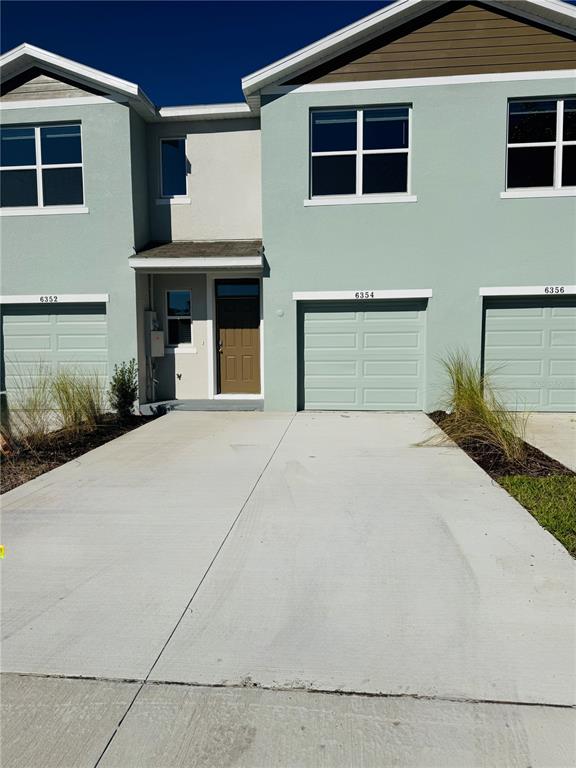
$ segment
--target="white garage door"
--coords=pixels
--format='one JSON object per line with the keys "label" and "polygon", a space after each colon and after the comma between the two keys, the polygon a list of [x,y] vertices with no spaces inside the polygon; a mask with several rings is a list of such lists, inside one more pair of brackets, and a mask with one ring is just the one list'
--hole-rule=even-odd
{"label": "white garage door", "polygon": [[302,310],[302,342],[303,350],[300,375],[301,405],[308,409],[335,410],[420,410],[423,406],[426,300],[394,301],[365,302],[321,302],[305,304]]}
{"label": "white garage door", "polygon": [[17,393],[28,387],[41,370],[55,372],[64,369],[71,369],[81,374],[98,374],[104,384],[108,375],[108,342],[106,304],[67,304],[58,306],[52,305],[6,305],[2,307],[3,373],[2,389],[8,393],[8,401],[17,397]]}
{"label": "white garage door", "polygon": [[507,405],[512,409],[543,411],[576,411],[576,297],[552,297],[554,298],[493,299],[486,305],[484,354],[486,371],[494,370],[493,380]]}

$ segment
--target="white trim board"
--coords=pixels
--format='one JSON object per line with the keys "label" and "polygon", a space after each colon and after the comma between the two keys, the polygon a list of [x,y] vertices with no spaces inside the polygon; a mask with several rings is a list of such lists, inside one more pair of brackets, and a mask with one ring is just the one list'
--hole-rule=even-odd
{"label": "white trim board", "polygon": [[[572,295],[576,294],[576,285],[565,285],[561,283],[548,283],[550,284],[539,286],[519,286],[497,287],[483,287],[479,288],[479,295],[488,297],[507,296],[551,296]],[[554,288],[564,289],[555,293]]]}
{"label": "white trim board", "polygon": [[301,85],[269,87],[262,90],[263,95],[275,95],[366,90],[375,90],[430,86],[445,86],[452,85],[523,81],[532,80],[551,80],[564,79],[573,80],[576,76],[576,69],[543,71],[500,73],[468,75],[458,75],[361,81],[330,83],[314,83]]}
{"label": "white trim board", "polygon": [[161,107],[158,111],[159,116],[164,120],[179,120],[186,119],[190,120],[209,119],[222,119],[252,117],[256,116],[247,103],[229,103],[227,104],[197,105],[166,107]]}
{"label": "white trim board", "polygon": [[89,214],[89,208],[85,206],[75,206],[58,206],[36,207],[14,207],[0,208],[0,217],[50,215],[79,214]]}
{"label": "white trim board", "polygon": [[61,294],[53,292],[48,294],[28,295],[4,295],[0,296],[0,304],[39,304],[53,306],[66,303],[105,303],[109,302],[109,294]]}
{"label": "white trim board", "polygon": [[19,109],[50,107],[77,106],[94,105],[128,103],[128,99],[109,95],[111,96],[94,96],[46,99],[41,99],[4,102],[0,102],[0,113],[5,111]]}
{"label": "white trim board", "polygon": [[128,262],[133,269],[144,269],[148,270],[169,269],[178,271],[180,269],[195,269],[203,270],[215,268],[230,268],[237,269],[242,267],[253,269],[262,267],[262,256],[244,257],[221,257],[215,256],[206,258],[198,257],[158,258],[147,257],[129,257]]}
{"label": "white trim board", "polygon": [[[292,299],[295,301],[324,301],[337,300],[360,301],[368,303],[375,300],[394,299],[431,298],[433,294],[432,289],[402,289],[380,290],[364,290],[330,291],[314,291],[292,292]],[[367,298],[360,298],[354,295],[358,293],[365,293],[374,294]]]}

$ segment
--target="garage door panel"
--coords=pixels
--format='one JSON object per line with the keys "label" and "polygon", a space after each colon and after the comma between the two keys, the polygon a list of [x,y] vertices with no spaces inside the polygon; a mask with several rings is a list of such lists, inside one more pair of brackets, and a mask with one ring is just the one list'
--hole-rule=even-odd
{"label": "garage door panel", "polygon": [[356,349],[358,345],[357,335],[353,333],[340,333],[331,331],[317,332],[307,334],[307,344],[309,348],[324,349]]}
{"label": "garage door panel", "polygon": [[417,407],[420,401],[418,389],[399,388],[401,389],[384,388],[378,389],[363,389],[363,401],[365,405],[378,405],[384,401],[392,405],[396,405]]}
{"label": "garage door panel", "polygon": [[389,360],[365,360],[363,364],[363,373],[365,377],[376,376],[400,376],[419,377],[420,373],[420,364],[418,360]]}
{"label": "garage door panel", "polygon": [[550,299],[498,299],[487,303],[485,318],[485,344],[484,349],[485,369],[490,372],[501,397],[510,408],[548,411],[576,409],[576,297],[557,297]]}
{"label": "garage door panel", "polygon": [[97,375],[104,384],[108,377],[108,342],[106,304],[93,304],[85,305],[71,304],[67,305],[9,305],[4,307],[2,313],[2,330],[4,353],[4,385],[10,400],[10,394],[29,388],[44,375],[70,369],[81,375]]}
{"label": "garage door panel", "polygon": [[[374,304],[342,302],[342,307],[314,304],[305,306],[303,310],[303,362],[302,387],[305,407],[315,409],[337,409],[396,410],[421,409],[423,400],[424,312],[420,310],[422,302],[374,302]],[[329,322],[323,320],[327,315]]]}
{"label": "garage door panel", "polygon": [[551,331],[550,338],[550,343],[552,347],[567,347],[571,349],[576,349],[576,331],[564,330],[560,330],[556,331]]}
{"label": "garage door panel", "polygon": [[403,348],[418,349],[420,342],[420,336],[418,332],[381,332],[377,333],[364,333],[364,348],[368,350],[381,350]]}

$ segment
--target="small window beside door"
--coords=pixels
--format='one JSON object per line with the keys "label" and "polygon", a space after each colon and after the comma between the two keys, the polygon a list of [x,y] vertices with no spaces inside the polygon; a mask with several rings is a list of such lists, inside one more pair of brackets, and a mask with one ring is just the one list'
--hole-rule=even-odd
{"label": "small window beside door", "polygon": [[192,343],[192,325],[191,302],[191,295],[190,291],[184,290],[168,290],[166,294],[167,340],[168,345],[175,347],[181,345]]}
{"label": "small window beside door", "polygon": [[185,138],[180,137],[176,138],[162,138],[160,141],[161,169],[160,192],[162,198],[170,198],[185,197],[187,194],[187,164],[185,144]]}

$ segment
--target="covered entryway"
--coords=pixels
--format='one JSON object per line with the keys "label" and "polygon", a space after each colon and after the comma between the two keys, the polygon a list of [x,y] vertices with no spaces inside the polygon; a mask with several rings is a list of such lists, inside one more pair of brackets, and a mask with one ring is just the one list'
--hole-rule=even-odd
{"label": "covered entryway", "polygon": [[81,375],[98,375],[104,386],[108,381],[108,337],[106,303],[40,303],[36,304],[6,304],[2,306],[2,333],[3,353],[2,388],[7,394],[9,405],[16,402],[23,391],[31,387],[35,379],[40,373],[53,374],[64,369],[73,371]]}
{"label": "covered entryway", "polygon": [[485,300],[484,369],[492,372],[492,378],[505,402],[511,409],[543,411],[576,411],[576,296],[553,296],[555,297],[491,298]]}
{"label": "covered entryway", "polygon": [[303,303],[300,312],[300,408],[320,410],[421,410],[423,406],[425,345],[426,299],[382,301],[329,301]]}

